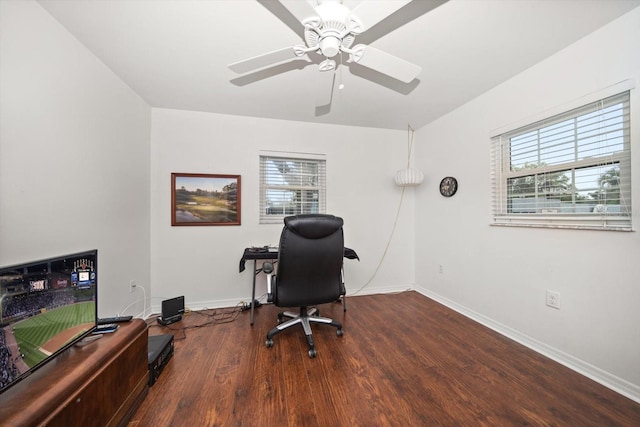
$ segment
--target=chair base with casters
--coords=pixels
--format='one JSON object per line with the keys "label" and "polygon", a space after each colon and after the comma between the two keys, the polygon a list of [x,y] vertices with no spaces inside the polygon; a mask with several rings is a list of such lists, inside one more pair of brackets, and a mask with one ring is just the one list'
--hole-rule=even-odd
{"label": "chair base with casters", "polygon": [[[309,347],[308,353],[311,358],[316,357],[316,352],[311,329],[311,323],[328,324],[337,328],[337,335],[342,337],[343,333],[342,324],[330,318],[320,317],[317,308],[301,307],[299,313],[287,311],[278,314],[278,325],[268,332],[265,344],[268,347],[274,346],[273,337],[288,328],[297,324],[301,325],[305,333]],[[284,317],[292,318],[282,324]]]}

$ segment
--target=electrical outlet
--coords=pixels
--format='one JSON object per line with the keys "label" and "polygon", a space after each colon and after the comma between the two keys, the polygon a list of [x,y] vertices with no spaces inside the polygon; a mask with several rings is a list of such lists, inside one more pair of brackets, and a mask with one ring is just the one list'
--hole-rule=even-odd
{"label": "electrical outlet", "polygon": [[546,293],[546,305],[553,308],[560,309],[560,296],[559,292],[558,292],[547,290]]}
{"label": "electrical outlet", "polygon": [[136,286],[135,280],[131,280],[130,283],[130,293],[133,293]]}

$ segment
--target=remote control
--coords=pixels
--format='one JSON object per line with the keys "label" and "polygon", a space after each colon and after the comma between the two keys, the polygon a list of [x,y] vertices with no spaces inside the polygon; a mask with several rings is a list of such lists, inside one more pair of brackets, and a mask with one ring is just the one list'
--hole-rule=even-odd
{"label": "remote control", "polygon": [[128,316],[119,316],[104,318],[99,318],[97,321],[97,325],[102,325],[114,323],[120,323],[127,322],[133,319],[131,315]]}
{"label": "remote control", "polygon": [[117,330],[119,326],[119,325],[115,323],[110,323],[112,324],[108,324],[98,325],[92,333],[93,334],[101,334],[113,332]]}

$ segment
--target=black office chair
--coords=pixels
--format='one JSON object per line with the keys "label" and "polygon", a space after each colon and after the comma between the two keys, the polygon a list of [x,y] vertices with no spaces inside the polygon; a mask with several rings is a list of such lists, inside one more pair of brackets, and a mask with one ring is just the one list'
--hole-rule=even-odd
{"label": "black office chair", "polygon": [[[285,217],[280,239],[277,274],[273,275],[273,265],[265,262],[262,269],[267,275],[267,283],[268,301],[279,307],[300,307],[299,313],[285,311],[278,314],[278,325],[267,333],[266,346],[273,347],[273,336],[294,325],[301,324],[306,335],[309,346],[309,356],[313,358],[316,354],[310,323],[328,324],[337,328],[337,336],[343,336],[342,324],[329,318],[320,317],[317,308],[310,306],[337,301],[344,292],[342,273],[344,250],[343,219],[332,215],[312,214]],[[293,318],[282,323],[285,316]]]}

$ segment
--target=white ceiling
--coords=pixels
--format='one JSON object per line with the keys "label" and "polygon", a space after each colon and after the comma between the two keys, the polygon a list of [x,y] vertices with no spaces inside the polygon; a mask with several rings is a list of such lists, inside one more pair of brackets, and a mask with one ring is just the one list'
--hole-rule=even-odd
{"label": "white ceiling", "polygon": [[[416,129],[436,119],[640,5],[640,0],[451,0],[428,12],[423,12],[442,0],[415,0],[384,21],[356,38],[356,43],[363,42],[421,66],[423,71],[413,83],[405,84],[357,65],[338,65],[335,84],[344,83],[344,90],[335,88],[330,108],[315,109],[315,95],[318,57],[314,56],[315,63],[301,59],[240,76],[227,69],[228,64],[300,43],[303,29],[279,3],[266,0],[40,0],[40,4],[152,107],[179,109],[290,120],[396,129],[406,129],[408,123]],[[343,0],[350,9],[359,2],[354,0]],[[395,0],[367,0],[378,2]]]}

